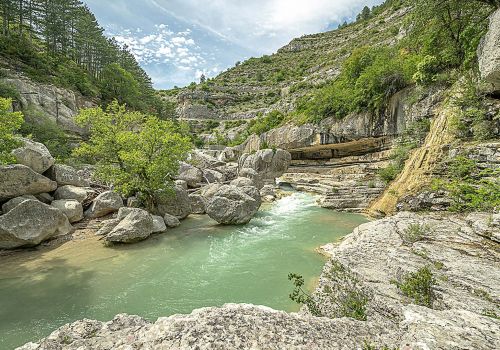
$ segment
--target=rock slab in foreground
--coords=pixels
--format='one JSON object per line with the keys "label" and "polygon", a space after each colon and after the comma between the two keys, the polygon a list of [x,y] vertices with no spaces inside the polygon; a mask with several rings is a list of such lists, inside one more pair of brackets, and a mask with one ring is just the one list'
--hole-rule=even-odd
{"label": "rock slab in foreground", "polygon": [[0,166],[0,201],[2,201],[28,194],[37,194],[55,191],[57,187],[57,183],[39,174],[27,166],[18,164],[16,165]]}
{"label": "rock slab in foreground", "polygon": [[70,233],[72,229],[67,217],[60,210],[35,200],[27,199],[12,209],[7,214],[0,216],[0,249],[11,249],[24,246],[34,246],[49,238]]}

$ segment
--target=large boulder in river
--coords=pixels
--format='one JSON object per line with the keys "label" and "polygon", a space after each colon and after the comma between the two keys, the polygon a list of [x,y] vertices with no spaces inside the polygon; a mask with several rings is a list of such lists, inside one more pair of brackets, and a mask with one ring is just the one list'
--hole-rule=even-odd
{"label": "large boulder in river", "polygon": [[67,200],[76,200],[81,203],[84,202],[92,191],[92,190],[86,188],[69,185],[65,185],[58,188],[54,195],[55,199],[60,200],[66,199]]}
{"label": "large boulder in river", "polygon": [[161,216],[158,216],[152,215],[153,223],[153,233],[158,233],[165,232],[167,229],[167,227],[164,220]]}
{"label": "large boulder in river", "polygon": [[166,226],[169,228],[174,228],[179,226],[180,224],[180,222],[178,218],[174,216],[169,214],[165,214],[163,218]]}
{"label": "large boulder in river", "polygon": [[67,216],[70,223],[80,222],[84,217],[83,208],[81,203],[76,200],[69,200],[63,199],[61,200],[56,200],[51,203],[51,206],[58,209],[62,212]]}
{"label": "large boulder in river", "polygon": [[28,194],[36,194],[55,191],[57,187],[57,183],[37,173],[27,166],[19,164],[0,167],[0,201],[4,201],[13,198]]}
{"label": "large boulder in river", "polygon": [[60,210],[35,200],[26,200],[21,203],[8,212],[0,217],[0,249],[11,249],[24,246],[32,246],[40,244],[42,241],[56,236],[70,233],[72,229],[67,217]]}
{"label": "large boulder in river", "polygon": [[500,9],[491,15],[489,29],[480,46],[478,52],[479,70],[480,68],[481,77],[490,84],[490,87],[493,92],[500,92],[500,13]]}
{"label": "large boulder in river", "polygon": [[45,174],[49,178],[58,183],[58,186],[70,185],[80,187],[89,187],[89,182],[81,176],[78,173],[73,167],[66,165],[56,164],[49,169]]}
{"label": "large boulder in river", "polygon": [[239,169],[248,168],[253,169],[261,175],[265,179],[274,179],[283,175],[286,171],[291,162],[291,154],[287,151],[280,149],[275,151],[271,149],[263,149],[265,150],[260,150],[253,154],[244,154],[240,157],[239,164]]}
{"label": "large boulder in river", "polygon": [[207,214],[213,219],[222,224],[245,224],[249,222],[258,210],[261,204],[260,194],[257,188],[253,187],[244,187],[240,188],[235,186],[227,185],[223,185],[207,203],[206,210]]}
{"label": "large boulder in river", "polygon": [[156,199],[157,204],[154,210],[154,213],[161,216],[165,216],[165,214],[169,214],[174,216],[179,219],[183,219],[187,217],[191,212],[191,204],[187,190],[185,187],[185,182],[177,181],[174,186],[172,193],[166,193],[162,192],[157,194]]}
{"label": "large boulder in river", "polygon": [[16,160],[16,163],[28,166],[36,172],[41,174],[50,168],[55,162],[55,160],[50,153],[46,146],[41,143],[35,142],[28,139],[22,138],[23,146],[12,151],[12,153]]}
{"label": "large boulder in river", "polygon": [[261,175],[255,170],[251,168],[243,168],[239,170],[239,177],[247,178],[253,181],[253,186],[258,187],[259,191],[264,185],[263,179]]}
{"label": "large boulder in river", "polygon": [[155,228],[153,218],[146,210],[134,208],[128,215],[119,222],[117,226],[112,229],[110,233],[105,236],[105,241],[112,243],[131,243],[143,240],[150,236],[153,232]]}
{"label": "large boulder in river", "polygon": [[123,201],[120,195],[112,191],[104,192],[94,199],[93,203],[90,207],[85,213],[86,216],[92,218],[96,218],[104,216],[117,211],[124,206]]}

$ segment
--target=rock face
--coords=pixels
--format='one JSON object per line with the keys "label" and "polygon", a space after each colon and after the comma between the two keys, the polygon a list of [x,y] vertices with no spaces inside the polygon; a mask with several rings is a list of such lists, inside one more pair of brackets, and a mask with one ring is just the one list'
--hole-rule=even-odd
{"label": "rock face", "polygon": [[143,240],[150,236],[154,232],[155,227],[153,219],[147,211],[136,208],[135,207],[127,216],[120,221],[116,227],[112,229],[110,233],[105,236],[105,241],[113,243],[131,243]]}
{"label": "rock face", "polygon": [[205,182],[204,179],[204,175],[202,171],[198,168],[186,163],[181,165],[179,173],[178,179],[186,182],[189,188],[196,188],[201,186],[201,183]]}
{"label": "rock face", "polygon": [[76,200],[69,199],[69,200],[64,199],[62,200],[56,200],[51,203],[51,206],[58,209],[67,216],[70,223],[80,222],[84,217],[83,208],[81,203]]}
{"label": "rock face", "polygon": [[28,194],[36,194],[55,191],[57,187],[57,183],[37,173],[27,166],[17,164],[19,165],[0,166],[0,201],[3,201],[12,198]]}
{"label": "rock face", "polygon": [[490,84],[492,92],[500,92],[500,53],[498,49],[500,46],[500,10],[498,10],[491,15],[489,29],[479,49],[478,55],[479,67],[482,78]]}
{"label": "rock face", "polygon": [[57,189],[54,195],[55,199],[72,199],[76,200],[81,203],[86,200],[88,196],[91,191],[90,189],[68,185],[64,186],[62,186]]}
{"label": "rock face", "polygon": [[70,185],[78,187],[85,187],[89,186],[88,181],[81,177],[73,167],[65,165],[56,164],[47,171],[45,175],[54,181],[56,181],[60,187],[61,186]]}
{"label": "rock face", "polygon": [[291,154],[287,151],[280,149],[274,151],[271,149],[263,149],[265,150],[260,150],[253,154],[243,154],[239,161],[239,169],[248,168],[253,169],[265,179],[274,179],[283,175],[286,171],[291,161]]}
{"label": "rock face", "polygon": [[166,213],[174,216],[179,219],[183,219],[187,217],[191,212],[191,204],[187,190],[185,184],[186,183],[182,181],[178,182],[174,185],[173,194],[163,195],[159,195],[157,199],[157,206],[154,213],[164,217]]}
{"label": "rock face", "polygon": [[[320,296],[325,287],[337,288],[344,284],[330,272],[334,260],[356,276],[369,298],[366,307],[367,325],[376,324],[393,334],[394,342],[387,344],[390,348],[409,344],[411,349],[449,349],[451,343],[454,349],[493,349],[500,325],[496,319],[485,315],[498,312],[498,298],[500,294],[500,273],[498,243],[494,243],[486,232],[500,232],[500,225],[491,214],[471,214],[467,216],[444,214],[420,214],[401,212],[394,216],[362,225],[357,228],[339,244],[329,244],[323,249],[334,258],[325,267],[315,295]],[[432,308],[417,305],[409,298],[402,294],[393,282],[406,273],[416,271],[425,266],[430,268],[435,280]],[[338,304],[323,297],[319,308],[324,315],[331,316],[338,314]],[[418,228],[419,235],[409,234]]]}
{"label": "rock face", "polygon": [[93,203],[90,207],[85,213],[86,216],[92,218],[96,218],[104,216],[117,211],[124,206],[123,201],[120,195],[112,191],[104,192],[94,199]]}
{"label": "rock face", "polygon": [[0,249],[9,249],[26,246],[34,246],[49,238],[70,233],[72,229],[67,217],[59,210],[36,200],[26,200],[16,206],[6,214],[0,216]]}
{"label": "rock face", "polygon": [[228,185],[224,185],[216,192],[212,198],[208,200],[206,208],[207,214],[213,219],[222,224],[226,224],[235,225],[248,223],[258,210],[261,204],[260,194],[256,187],[244,187],[240,188],[235,186]]}
{"label": "rock face", "polygon": [[191,212],[194,214],[205,214],[206,210],[206,205],[204,197],[200,195],[196,194],[190,194],[189,197],[191,204]]}
{"label": "rock face", "polygon": [[23,146],[12,151],[12,153],[16,159],[16,162],[19,164],[25,165],[29,167],[36,172],[42,174],[47,170],[55,163],[55,159],[51,155],[49,151],[46,146],[40,143],[24,138],[22,140]]}
{"label": "rock face", "polygon": [[165,223],[168,228],[174,228],[180,225],[180,222],[178,218],[174,216],[169,214],[165,214],[163,218]]}

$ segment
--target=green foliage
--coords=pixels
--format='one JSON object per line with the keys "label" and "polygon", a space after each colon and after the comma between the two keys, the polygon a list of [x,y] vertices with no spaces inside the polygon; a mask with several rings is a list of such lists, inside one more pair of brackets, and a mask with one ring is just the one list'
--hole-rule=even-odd
{"label": "green foliage", "polygon": [[104,103],[109,103],[116,99],[121,104],[126,104],[133,108],[142,109],[138,107],[142,104],[141,95],[138,82],[134,79],[133,75],[121,67],[119,64],[114,63],[107,66],[103,71],[102,75],[103,79],[101,83],[101,92]]}
{"label": "green foliage", "polygon": [[417,83],[421,85],[427,85],[436,82],[437,78],[437,74],[440,72],[439,61],[436,56],[426,55],[417,65],[417,70],[413,76],[413,80]]}
{"label": "green foliage", "polygon": [[43,143],[48,149],[53,157],[60,161],[64,161],[71,157],[71,150],[68,137],[62,129],[53,121],[47,116],[41,113],[38,113],[32,110],[28,110],[25,112],[26,116],[25,121],[21,127],[20,131],[22,135],[32,139],[37,142]]}
{"label": "green foliage", "polygon": [[267,114],[268,115],[258,117],[250,121],[248,125],[248,135],[255,134],[260,135],[268,131],[281,125],[284,120],[284,116],[281,112],[274,110]]}
{"label": "green foliage", "polygon": [[334,309],[330,316],[337,317],[348,317],[360,320],[366,320],[366,308],[369,298],[368,293],[364,290],[355,274],[354,274],[335,259],[332,263],[331,268],[324,273],[324,277],[333,283],[333,287],[326,285],[316,294],[315,299],[319,305],[333,305]]}
{"label": "green foliage", "polygon": [[304,279],[301,275],[290,273],[288,276],[288,280],[292,281],[294,288],[293,292],[288,296],[291,300],[299,304],[307,306],[312,315],[320,317],[323,316],[315,301],[313,297],[306,292],[303,288],[304,283]]}
{"label": "green foliage", "polygon": [[412,300],[415,304],[432,308],[435,297],[433,289],[436,283],[436,281],[430,269],[426,266],[415,272],[406,274],[402,277],[401,281],[396,281],[394,282],[400,291],[406,296]]}
{"label": "green foliage", "polygon": [[366,111],[378,114],[382,113],[390,96],[410,84],[415,71],[417,57],[391,48],[373,48],[365,47],[354,51],[348,59],[344,62],[341,74],[333,83],[327,85],[311,95],[306,96],[298,102],[297,114],[306,116],[307,120],[311,122],[318,122],[327,117],[335,117],[340,119],[353,112],[362,112]]}
{"label": "green foliage", "polygon": [[493,211],[500,206],[500,183],[498,180],[500,173],[498,170],[480,169],[475,161],[463,156],[458,156],[451,160],[448,165],[446,171],[446,177],[438,180],[434,181],[433,188],[446,190],[452,200],[451,211],[461,212],[474,211]]}
{"label": "green foliage", "polygon": [[428,234],[430,230],[430,228],[426,225],[415,224],[411,224],[402,232],[401,236],[405,244],[409,244],[410,245],[414,243],[425,239]]}
{"label": "green foliage", "polygon": [[0,98],[0,165],[13,163],[15,160],[11,153],[13,149],[17,148],[20,144],[19,140],[15,137],[15,133],[19,130],[23,122],[23,115],[19,112],[11,112],[12,99]]}
{"label": "green foliage", "polygon": [[8,83],[0,82],[0,97],[5,98],[15,99],[19,99],[20,95],[16,88]]}
{"label": "green foliage", "polygon": [[177,174],[180,161],[185,159],[191,147],[190,143],[188,138],[178,133],[181,126],[169,121],[164,121],[152,116],[148,116],[138,112],[127,112],[124,106],[114,100],[105,111],[100,108],[82,110],[76,119],[78,124],[89,129],[91,135],[89,141],[81,144],[74,152],[75,156],[87,161],[92,161],[96,163],[97,169],[95,176],[102,181],[114,184],[115,188],[125,196],[141,193],[144,201],[149,208],[153,207],[159,195],[167,195],[172,185],[174,176]]}

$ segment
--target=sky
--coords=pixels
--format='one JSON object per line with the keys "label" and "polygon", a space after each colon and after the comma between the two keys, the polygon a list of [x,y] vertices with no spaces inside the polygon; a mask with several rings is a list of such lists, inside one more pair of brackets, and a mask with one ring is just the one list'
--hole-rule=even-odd
{"label": "sky", "polygon": [[214,77],[237,62],[275,52],[294,38],[333,29],[346,20],[350,22],[365,5],[371,6],[379,4],[384,0],[106,0],[84,0],[96,16],[107,36],[114,36],[121,44],[127,44],[141,65],[152,78],[155,88],[162,89],[185,86],[194,81],[199,81],[200,76]]}

